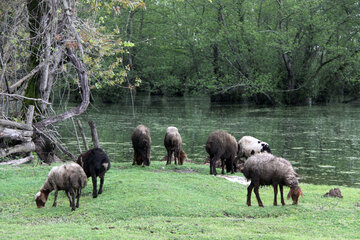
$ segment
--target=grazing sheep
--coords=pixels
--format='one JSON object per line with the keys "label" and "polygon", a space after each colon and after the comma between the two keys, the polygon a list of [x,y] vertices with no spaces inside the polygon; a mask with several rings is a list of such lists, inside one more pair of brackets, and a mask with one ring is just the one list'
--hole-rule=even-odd
{"label": "grazing sheep", "polygon": [[270,147],[269,144],[251,136],[244,136],[239,140],[238,145],[239,150],[237,156],[238,157],[244,157],[248,158],[256,153],[265,152],[271,153]]}
{"label": "grazing sheep", "polygon": [[134,150],[134,157],[133,164],[131,165],[135,165],[135,162],[138,165],[143,165],[141,164],[148,166],[150,165],[150,161],[151,141],[150,132],[148,128],[147,127],[143,125],[138,125],[140,126],[137,126],[132,134],[132,137],[131,137]]}
{"label": "grazing sheep", "polygon": [[234,161],[236,154],[238,150],[238,146],[235,138],[231,135],[226,132],[221,130],[213,131],[209,136],[205,147],[207,152],[210,156],[210,174],[217,175],[216,166],[216,160],[221,159],[222,170],[222,174],[224,174],[224,161],[226,160],[227,167],[227,171],[231,171],[231,173],[234,173]]}
{"label": "grazing sheep", "polygon": [[[106,153],[100,148],[93,148],[79,155],[79,156],[76,162],[83,168],[85,172],[87,177],[92,177],[93,189],[93,198],[96,198],[100,193],[101,195],[103,187],[105,174],[110,168],[110,161]],[[100,179],[100,187],[98,193],[97,190],[97,177],[101,178]]]}
{"label": "grazing sheep", "polygon": [[175,166],[177,163],[177,158],[179,161],[179,165],[183,165],[184,159],[185,157],[186,159],[186,155],[182,148],[182,139],[176,127],[168,127],[166,131],[166,134],[164,140],[164,145],[167,151],[167,156],[168,156],[166,165],[171,164],[171,157],[174,152],[174,158]]}
{"label": "grazing sheep", "polygon": [[51,191],[55,190],[55,195],[54,200],[53,207],[56,207],[57,203],[57,196],[59,190],[64,190],[68,198],[73,212],[75,209],[75,191],[77,200],[76,207],[77,209],[79,206],[79,200],[81,193],[81,189],[85,187],[87,183],[87,178],[85,173],[81,166],[76,163],[70,163],[60,166],[53,167],[50,171],[47,179],[43,185],[40,190],[35,196],[35,200],[38,208],[44,207],[47,200],[48,196]]}
{"label": "grazing sheep", "polygon": [[254,155],[247,159],[242,170],[243,174],[248,180],[251,179],[251,183],[248,188],[247,199],[247,205],[251,207],[251,194],[253,187],[259,206],[263,208],[263,204],[260,198],[259,193],[259,186],[272,185],[274,189],[274,206],[277,206],[277,186],[280,186],[281,201],[282,205],[285,205],[283,194],[283,186],[285,185],[290,187],[290,191],[287,196],[288,200],[291,196],[294,205],[297,205],[299,196],[303,194],[298,184],[297,175],[292,166],[290,162],[283,158],[277,157],[269,153],[260,153]]}

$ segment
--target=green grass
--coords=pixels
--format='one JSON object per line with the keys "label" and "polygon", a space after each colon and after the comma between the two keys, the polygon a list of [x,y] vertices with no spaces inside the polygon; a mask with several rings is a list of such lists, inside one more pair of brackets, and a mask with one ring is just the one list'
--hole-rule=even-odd
{"label": "green grass", "polygon": [[276,207],[272,206],[273,196],[273,189],[269,187],[261,188],[260,192],[265,208],[258,208],[255,196],[251,197],[253,206],[246,207],[246,187],[220,178],[209,175],[209,166],[186,163],[182,166],[165,166],[165,162],[152,162],[150,167],[131,166],[131,163],[114,164],[105,177],[104,192],[96,199],[92,199],[92,186],[91,178],[80,199],[80,208],[72,212],[69,206],[68,200],[63,192],[59,192],[57,208],[52,207],[53,193],[51,193],[45,208],[37,209],[34,200],[34,196],[44,182],[51,167],[46,166],[26,165],[18,167],[5,166],[0,167],[0,239],[171,239],[355,239],[360,238],[360,189],[340,187],[344,198],[323,198],[322,195],[335,186],[324,186],[301,184],[304,195],[299,201],[299,206],[291,206],[291,200],[286,201],[288,205]]}

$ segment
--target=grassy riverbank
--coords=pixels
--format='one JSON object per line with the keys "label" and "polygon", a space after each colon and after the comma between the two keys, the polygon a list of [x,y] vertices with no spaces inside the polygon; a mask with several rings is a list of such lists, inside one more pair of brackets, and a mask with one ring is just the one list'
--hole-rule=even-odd
{"label": "grassy riverbank", "polygon": [[[276,207],[272,206],[273,196],[273,189],[269,187],[262,188],[260,192],[265,208],[258,208],[255,195],[252,199],[252,207],[246,207],[246,186],[208,175],[208,166],[187,163],[183,166],[165,166],[165,162],[153,162],[149,168],[131,167],[130,163],[114,164],[105,177],[104,192],[96,199],[92,199],[92,186],[91,178],[80,199],[80,208],[71,213],[68,201],[63,192],[59,193],[57,208],[51,207],[53,200],[52,192],[44,209],[37,209],[34,200],[34,196],[44,182],[51,167],[30,165],[16,167],[4,166],[0,167],[0,239],[172,239],[331,239],[355,239],[360,237],[360,189],[341,187],[343,199],[322,197],[332,186],[300,184],[305,196],[299,200],[299,206],[291,206],[291,199],[285,202],[289,205]],[[289,188],[285,188],[287,194]]]}

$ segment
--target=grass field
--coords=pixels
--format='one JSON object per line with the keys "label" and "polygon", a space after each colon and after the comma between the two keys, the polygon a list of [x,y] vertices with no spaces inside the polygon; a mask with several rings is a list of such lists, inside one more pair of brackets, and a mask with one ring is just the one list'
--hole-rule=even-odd
{"label": "grass field", "polygon": [[[325,198],[321,196],[335,186],[324,186],[305,184],[300,184],[305,197],[300,198],[298,207],[291,205],[291,200],[286,200],[287,206],[272,206],[274,190],[270,187],[261,188],[260,192],[265,208],[258,208],[255,196],[251,197],[253,206],[246,206],[246,186],[231,182],[221,178],[209,175],[209,166],[187,163],[183,166],[165,166],[165,162],[152,162],[150,167],[133,166],[129,163],[114,164],[106,175],[103,194],[96,199],[92,199],[92,186],[91,178],[80,199],[80,208],[72,212],[64,192],[59,192],[57,208],[52,207],[53,193],[51,193],[45,208],[37,209],[34,200],[34,196],[44,182],[51,167],[29,164],[18,167],[4,166],[0,167],[0,239],[200,239],[360,239],[360,189],[341,187],[343,198]],[[289,188],[285,188],[286,194]]]}

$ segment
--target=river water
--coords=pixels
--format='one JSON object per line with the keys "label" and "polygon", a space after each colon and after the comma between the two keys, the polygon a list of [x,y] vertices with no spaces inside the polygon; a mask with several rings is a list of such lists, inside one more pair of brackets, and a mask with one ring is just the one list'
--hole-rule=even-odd
{"label": "river water", "polygon": [[[205,143],[209,134],[216,129],[221,129],[230,133],[238,140],[245,135],[250,135],[269,143],[273,154],[288,159],[293,165],[300,177],[300,182],[360,187],[360,104],[323,106],[275,107],[262,107],[239,104],[227,104],[211,103],[208,97],[176,97],[136,96],[135,101],[134,114],[130,99],[124,99],[121,103],[113,104],[92,104],[86,113],[80,118],[85,128],[89,143],[91,134],[86,121],[91,120],[95,121],[101,145],[114,162],[132,162],[133,152],[130,138],[133,130],[138,124],[144,124],[150,128],[152,142],[151,161],[161,160],[166,154],[163,142],[167,126],[176,126],[183,138],[183,147],[190,160],[201,163],[206,159]],[[63,140],[74,153],[77,145],[71,121],[63,123],[60,131],[64,136]]]}

